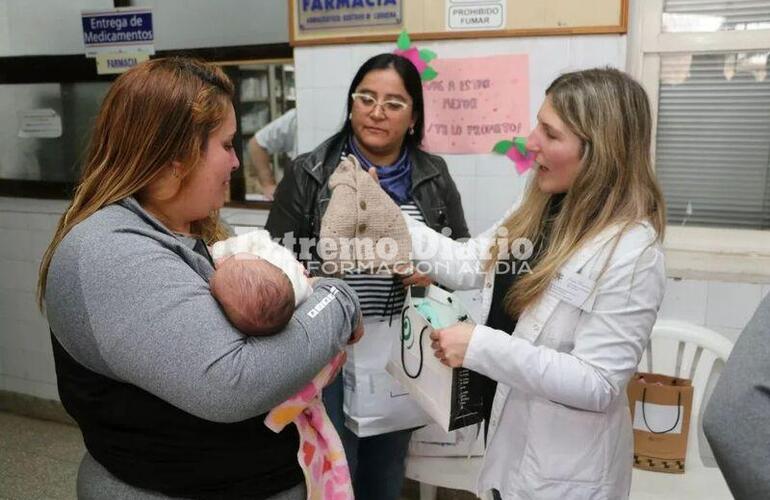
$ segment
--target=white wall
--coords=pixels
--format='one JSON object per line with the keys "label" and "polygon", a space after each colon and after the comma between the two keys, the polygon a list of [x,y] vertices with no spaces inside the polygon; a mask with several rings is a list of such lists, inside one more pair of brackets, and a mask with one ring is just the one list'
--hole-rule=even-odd
{"label": "white wall", "polygon": [[[40,258],[66,205],[64,201],[0,198],[0,390],[12,391],[49,399],[58,399],[47,323],[35,306],[34,294]],[[764,296],[770,291],[770,285],[677,279],[668,278],[666,295],[660,313],[661,317],[684,320],[716,330],[734,341]],[[266,212],[238,209],[223,210],[224,220],[235,226],[258,226],[264,224]],[[490,177],[476,177],[482,186]]]}
{"label": "white wall", "polygon": [[[52,238],[57,223],[68,203],[64,201],[42,200],[0,197],[0,390],[23,393],[47,399],[58,399],[55,374],[47,321],[34,304],[38,270],[43,253]],[[262,226],[266,219],[266,212],[240,209],[225,209],[222,213],[224,220],[234,226]]]}
{"label": "white wall", "polygon": [[[266,0],[134,0],[133,5],[152,7],[156,50],[164,50],[277,43],[288,42],[288,5],[286,1]],[[81,10],[113,9],[113,0],[0,0],[0,57],[8,56],[80,54],[84,52],[82,33]]]}
{"label": "white wall", "polygon": [[[66,204],[60,201],[8,198],[0,198],[0,390],[8,390],[50,399],[58,399],[47,324],[35,307],[34,294],[40,257]],[[532,124],[546,85],[561,71],[600,65],[624,67],[626,44],[625,36],[600,36],[504,39],[419,43],[445,57],[463,57],[525,52],[530,54],[530,119]],[[368,44],[354,46],[301,48],[295,49],[295,60],[299,114],[299,143],[301,151],[309,150],[334,132],[342,123],[347,86],[357,66],[372,54],[393,50],[393,44]],[[670,277],[660,317],[681,319],[712,328],[734,340],[770,286],[753,283],[732,283],[704,280],[680,280]],[[471,233],[477,233],[497,219],[521,192],[524,184],[507,159],[491,155],[444,155],[461,193]],[[2,42],[9,36],[8,19],[21,20],[14,29],[25,33],[33,47],[50,47],[55,41],[34,45],[33,33],[55,23],[45,16],[16,17],[22,5],[31,5],[27,0],[0,0],[0,55],[19,54],[25,44],[19,42],[10,47]],[[225,210],[225,219],[235,226],[264,224],[265,212]],[[62,54],[68,50],[75,53],[82,49],[78,31],[77,43],[56,45]],[[99,1],[68,2],[74,9],[95,8]],[[3,120],[9,119],[1,109]]]}
{"label": "white wall", "polygon": [[[419,47],[433,49],[441,58],[455,58],[523,53],[529,54],[530,90],[530,122],[534,127],[537,112],[548,84],[559,74],[566,71],[598,66],[624,67],[626,58],[626,37],[615,35],[602,36],[548,37],[419,42]],[[346,92],[356,70],[368,58],[379,53],[395,50],[394,43],[298,48],[294,49],[297,95],[299,152],[309,151],[335,132],[342,124],[345,112]],[[474,155],[443,155],[461,194],[468,224],[473,235],[493,224],[520,195],[526,180],[517,174],[511,161],[503,156],[491,154]]]}
{"label": "white wall", "polygon": [[132,0],[132,6],[147,6],[152,7],[155,36],[155,50],[161,50],[263,44],[288,42],[288,3],[284,0]]}
{"label": "white wall", "polygon": [[80,10],[103,9],[113,8],[113,0],[76,0],[54,1],[26,0],[0,0],[0,57],[13,56],[60,54],[78,54],[84,52]]}

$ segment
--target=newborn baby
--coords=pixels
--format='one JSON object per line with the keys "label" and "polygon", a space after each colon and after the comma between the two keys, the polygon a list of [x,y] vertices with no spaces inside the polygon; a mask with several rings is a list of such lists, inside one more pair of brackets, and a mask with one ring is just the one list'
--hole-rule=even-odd
{"label": "newborn baby", "polygon": [[210,280],[210,286],[213,296],[217,299],[227,316],[236,328],[246,335],[271,335],[282,330],[291,318],[295,308],[295,293],[288,277],[283,271],[268,261],[248,253],[239,253],[221,260],[217,264],[216,269]]}
{"label": "newborn baby", "polygon": [[[210,290],[234,326],[246,335],[261,336],[280,332],[290,320],[296,306],[305,301],[312,292],[310,281],[303,267],[289,250],[272,241],[266,231],[257,231],[216,243],[211,250],[217,267],[210,280]],[[309,499],[333,498],[337,500],[353,500],[352,484],[342,443],[326,411],[320,396],[323,388],[334,379],[345,360],[344,350],[320,371],[304,389],[269,412],[264,425],[277,433],[290,423],[295,423],[300,439],[298,454],[299,465],[303,470]]]}
{"label": "newborn baby", "polygon": [[288,249],[271,240],[268,231],[259,230],[215,243],[211,253],[217,267],[210,280],[211,292],[218,301],[233,325],[246,335],[268,335],[280,332],[290,319],[295,308],[310,296],[312,289],[304,268]]}

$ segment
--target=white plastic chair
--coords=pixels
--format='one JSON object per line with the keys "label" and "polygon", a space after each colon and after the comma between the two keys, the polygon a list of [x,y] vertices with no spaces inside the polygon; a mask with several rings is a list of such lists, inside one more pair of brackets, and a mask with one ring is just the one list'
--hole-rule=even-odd
{"label": "white plastic chair", "polygon": [[707,467],[701,458],[699,436],[702,432],[701,416],[706,388],[718,360],[726,361],[732,349],[732,343],[720,334],[709,329],[685,322],[670,320],[659,320],[654,326],[649,346],[645,351],[638,368],[642,372],[653,372],[692,380],[694,390],[684,474],[672,474],[633,469],[630,500],[694,499],[728,499],[733,498],[718,467]]}

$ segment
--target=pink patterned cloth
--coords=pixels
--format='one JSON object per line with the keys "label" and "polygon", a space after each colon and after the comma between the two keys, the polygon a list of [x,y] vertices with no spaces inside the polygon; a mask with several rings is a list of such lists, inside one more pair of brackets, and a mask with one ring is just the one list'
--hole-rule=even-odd
{"label": "pink patterned cloth", "polygon": [[311,382],[296,395],[271,410],[265,420],[265,425],[276,433],[280,432],[288,423],[294,422],[299,432],[299,443],[298,460],[305,476],[308,500],[354,500],[354,495],[348,465],[341,440],[328,416],[321,398],[321,391],[334,378],[345,359],[342,351],[315,376]]}

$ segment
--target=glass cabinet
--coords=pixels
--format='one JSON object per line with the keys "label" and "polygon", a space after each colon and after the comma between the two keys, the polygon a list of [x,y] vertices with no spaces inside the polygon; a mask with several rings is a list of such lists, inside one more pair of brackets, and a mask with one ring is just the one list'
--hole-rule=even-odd
{"label": "glass cabinet", "polygon": [[[240,143],[238,148],[242,167],[237,175],[243,177],[242,189],[244,193],[233,193],[233,198],[240,198],[246,201],[266,201],[270,198],[265,196],[257,170],[257,166],[249,154],[248,142],[261,129],[295,107],[296,99],[294,77],[294,68],[291,60],[271,62],[258,62],[228,67],[228,71],[236,86],[236,112],[239,129],[238,136]],[[280,182],[284,170],[291,160],[288,152],[280,151],[271,155],[270,168],[276,182]],[[296,129],[290,132],[296,136]]]}

